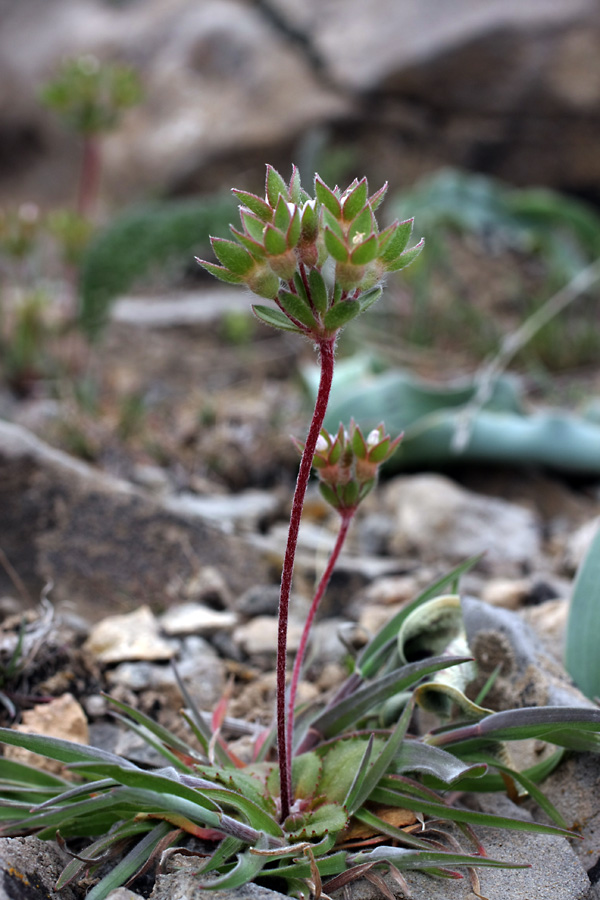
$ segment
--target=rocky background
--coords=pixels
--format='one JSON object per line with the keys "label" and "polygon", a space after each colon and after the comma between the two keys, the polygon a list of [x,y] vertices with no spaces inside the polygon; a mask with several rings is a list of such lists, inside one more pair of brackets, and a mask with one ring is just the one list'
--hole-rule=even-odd
{"label": "rocky background", "polygon": [[[161,283],[152,296],[121,299],[87,369],[103,388],[95,413],[84,417],[70,394],[37,389],[24,398],[0,389],[0,658],[5,667],[15,650],[23,609],[29,609],[23,657],[25,678],[7,687],[2,720],[101,745],[144,762],[144,749],[107,719],[103,689],[172,724],[180,700],[168,661],[176,657],[182,678],[200,707],[213,708],[233,678],[232,715],[266,722],[271,717],[278,577],[297,456],[287,435],[303,435],[307,413],[296,375],[312,353],[283,335],[245,329],[237,318],[248,297],[203,282],[184,296]],[[388,179],[393,189],[409,187],[421,176],[447,165],[500,177],[512,185],[553,187],[595,203],[600,200],[600,11],[595,0],[369,0],[105,0],[0,0],[0,208],[33,201],[45,209],[72,203],[81,147],[39,103],[39,88],[65,56],[85,54],[128,62],[141,73],[145,98],[103,142],[104,168],[98,219],[104,222],[126,205],[145,199],[198,196],[233,185],[260,191],[266,160],[287,174],[293,160],[308,172],[317,164],[343,180],[366,173],[374,186]],[[458,467],[442,473],[409,472],[384,480],[361,511],[315,630],[313,660],[302,688],[306,700],[333,687],[343,675],[347,644],[374,630],[420,589],[464,558],[483,551],[485,557],[464,582],[466,619],[483,680],[501,664],[492,700],[496,707],[590,702],[579,694],[561,666],[571,584],[600,516],[600,487],[594,478],[568,478],[538,469]],[[488,834],[488,853],[533,863],[526,873],[489,870],[481,875],[482,892],[492,900],[594,900],[600,873],[599,772],[596,758],[573,757],[548,781],[548,795],[586,840],[574,848],[563,839]],[[59,852],[32,839],[1,840],[0,899],[53,897]],[[316,495],[310,498],[302,528],[291,628],[291,651],[335,527]],[[113,899],[200,897],[185,870],[116,893]],[[444,884],[418,874],[409,878],[414,898],[474,900],[468,882]],[[441,379],[464,372],[475,361],[424,353],[415,361],[420,370]],[[477,263],[496,288],[502,310],[501,258]],[[381,897],[372,884],[352,885],[354,900]],[[273,893],[252,885],[241,897],[274,898]],[[585,384],[598,386],[598,365],[587,367]],[[140,396],[150,411],[136,418]],[[82,897],[82,885],[61,895]],[[521,807],[510,815],[540,815]]]}
{"label": "rocky background", "polygon": [[368,4],[350,0],[136,0],[19,0],[3,0],[0,15],[0,201],[29,198],[52,204],[69,198],[77,146],[39,106],[36,92],[64,55],[92,53],[101,59],[119,58],[141,72],[147,100],[107,142],[105,198],[109,206],[150,193],[181,194],[230,185],[232,173],[246,172],[251,181],[266,159],[285,168],[324,141],[353,154],[358,168],[376,181],[391,179],[393,185],[410,184],[420,174],[446,163],[490,173],[517,184],[545,184],[597,198],[600,179],[598,105],[600,98],[600,20],[595,0],[451,0],[402,0],[373,0]]}

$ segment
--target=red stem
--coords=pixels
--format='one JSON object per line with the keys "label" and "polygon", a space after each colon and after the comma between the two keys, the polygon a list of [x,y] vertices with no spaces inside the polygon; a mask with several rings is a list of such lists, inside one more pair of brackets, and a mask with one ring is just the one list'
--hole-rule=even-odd
{"label": "red stem", "polygon": [[315,594],[306,620],[295,660],[288,698],[287,711],[287,744],[292,754],[292,744],[295,704],[298,684],[305,656],[308,639],[316,613],[331,577],[347,535],[355,510],[346,510],[341,513],[342,519],[336,542],[329,558],[327,566],[321,578]]}
{"label": "red stem", "polygon": [[280,785],[281,821],[289,816],[292,794],[290,749],[287,744],[286,723],[286,663],[289,608],[293,571],[301,517],[317,441],[322,427],[328,403],[333,376],[335,337],[321,340],[318,347],[320,358],[320,381],[312,419],[302,455],[293,499],[281,580],[278,619],[278,637],[276,671],[277,688],[276,705],[278,755]]}
{"label": "red stem", "polygon": [[101,163],[100,145],[98,135],[94,134],[84,134],[83,139],[83,146],[77,202],[77,212],[84,217],[88,217],[92,213],[99,194]]}

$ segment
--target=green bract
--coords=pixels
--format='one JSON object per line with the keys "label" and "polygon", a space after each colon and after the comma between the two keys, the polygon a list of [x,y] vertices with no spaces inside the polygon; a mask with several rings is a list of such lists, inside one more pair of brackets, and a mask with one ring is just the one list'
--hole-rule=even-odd
{"label": "green bract", "polygon": [[[386,186],[369,198],[367,179],[356,180],[344,191],[329,188],[317,175],[314,182],[315,197],[311,198],[301,187],[298,170],[294,166],[289,185],[272,166],[267,166],[265,198],[238,189],[233,192],[240,202],[241,230],[231,227],[232,241],[215,238],[211,242],[222,267],[198,260],[212,275],[231,283],[244,283],[254,293],[273,299],[287,323],[278,315],[265,315],[263,307],[253,309],[262,321],[276,328],[299,331],[317,342],[331,338],[353,318],[362,312],[381,295],[372,291],[388,273],[407,266],[420,253],[422,242],[406,251],[412,228],[412,220],[394,224],[380,233],[374,213],[385,194]],[[334,284],[328,284],[322,273],[329,258],[335,262]],[[257,265],[263,273],[266,266],[273,278],[266,287],[256,278]],[[299,298],[296,303],[289,295]]]}

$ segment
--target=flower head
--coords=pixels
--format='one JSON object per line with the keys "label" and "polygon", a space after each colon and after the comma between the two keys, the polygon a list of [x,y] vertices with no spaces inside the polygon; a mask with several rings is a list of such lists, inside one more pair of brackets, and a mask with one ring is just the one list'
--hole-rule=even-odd
{"label": "flower head", "polygon": [[[352,419],[348,430],[341,423],[336,434],[332,434],[322,428],[317,442],[313,463],[319,479],[319,487],[324,499],[342,515],[353,514],[359,504],[373,488],[377,479],[380,466],[392,456],[402,439],[402,435],[393,440],[386,434],[383,423],[371,431],[365,439],[360,429]],[[303,449],[302,445],[296,441],[299,450]]]}
{"label": "flower head", "polygon": [[[375,302],[381,295],[380,284],[387,272],[397,270],[409,264],[420,252],[422,241],[410,250],[406,249],[412,230],[412,221],[396,222],[380,232],[374,213],[386,193],[387,185],[369,197],[367,179],[356,180],[343,192],[337,187],[331,189],[316,175],[314,199],[302,189],[298,169],[294,166],[288,184],[272,166],[267,166],[265,197],[239,190],[233,190],[240,203],[241,229],[230,227],[232,239],[211,238],[212,247],[220,264],[197,260],[206,270],[225,282],[245,284],[254,294],[274,302],[275,308],[257,304],[252,307],[257,317],[272,327],[303,334],[318,342],[334,338],[341,328]],[[322,269],[328,258],[334,262],[334,284],[329,284],[323,276]]]}

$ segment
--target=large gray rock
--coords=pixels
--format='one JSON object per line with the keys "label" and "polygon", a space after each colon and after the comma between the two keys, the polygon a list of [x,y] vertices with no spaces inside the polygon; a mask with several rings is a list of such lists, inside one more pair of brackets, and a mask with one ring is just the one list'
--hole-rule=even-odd
{"label": "large gray rock", "polygon": [[477,554],[484,554],[483,566],[504,573],[519,572],[525,566],[529,567],[541,554],[541,531],[537,518],[529,509],[501,499],[483,496],[466,490],[446,477],[434,473],[395,478],[385,487],[384,504],[395,517],[394,531],[390,539],[390,549],[400,556],[412,551],[425,561],[449,560],[458,562]]}
{"label": "large gray rock", "polygon": [[[246,546],[238,537],[224,534],[197,516],[191,518],[174,512],[126,482],[114,478],[51,447],[18,426],[0,421],[0,546],[13,567],[35,597],[46,582],[53,582],[53,600],[74,602],[79,610],[95,618],[145,603],[162,607],[170,601],[186,600],[186,586],[196,582],[205,566],[219,571],[230,590],[237,592],[266,579],[266,567],[257,551]],[[4,567],[0,567],[0,594],[13,589]]]}
{"label": "large gray rock", "polygon": [[[36,91],[64,55],[92,53],[101,58],[121,58],[139,67],[146,89],[146,103],[126,116],[120,129],[105,142],[105,188],[112,201],[134,196],[141,190],[214,185],[215,173],[229,180],[228,159],[252,160],[259,169],[266,156],[288,158],[290,141],[298,140],[312,128],[351,119],[356,137],[365,136],[370,174],[406,178],[445,162],[486,170],[514,181],[547,183],[584,189],[599,182],[600,157],[589,150],[598,140],[597,106],[600,99],[600,20],[594,0],[550,0],[529,4],[518,0],[404,0],[374,0],[367,4],[358,0],[262,0],[258,3],[240,0],[156,0],[116,5],[94,0],[25,0],[4,4],[0,48],[0,128],[4,146],[0,198],[66,201],[72,194],[77,142],[40,108]],[[375,92],[380,104],[360,105],[368,93]]]}

